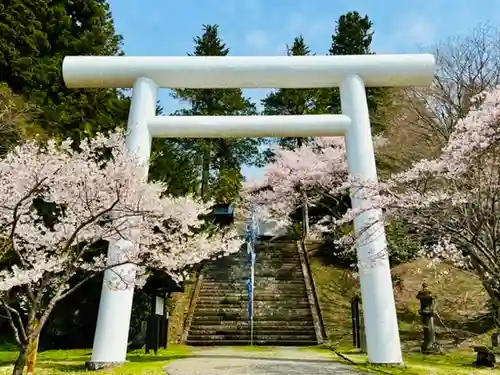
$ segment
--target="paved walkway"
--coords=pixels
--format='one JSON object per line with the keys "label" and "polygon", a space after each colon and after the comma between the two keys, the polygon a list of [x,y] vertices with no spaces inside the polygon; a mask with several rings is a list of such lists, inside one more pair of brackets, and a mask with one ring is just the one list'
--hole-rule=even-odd
{"label": "paved walkway", "polygon": [[278,348],[246,350],[242,348],[220,347],[195,349],[193,358],[179,359],[166,366],[165,370],[168,375],[306,375],[347,375],[362,374],[352,368],[340,363],[333,362],[329,354],[295,348]]}

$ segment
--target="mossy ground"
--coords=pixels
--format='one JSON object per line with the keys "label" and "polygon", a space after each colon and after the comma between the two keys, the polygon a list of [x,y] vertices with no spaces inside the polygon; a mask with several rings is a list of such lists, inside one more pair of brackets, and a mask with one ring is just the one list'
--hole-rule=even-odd
{"label": "mossy ground", "polygon": [[[454,374],[500,374],[500,370],[478,369],[472,366],[476,356],[473,350],[474,345],[489,344],[492,325],[486,314],[487,296],[479,280],[473,273],[461,270],[445,264],[431,265],[424,260],[403,264],[393,268],[392,272],[401,339],[404,352],[405,367],[383,367],[367,365],[367,356],[352,349],[351,307],[350,302],[353,296],[359,292],[359,284],[350,271],[333,265],[326,265],[318,258],[311,257],[311,268],[315,281],[329,340],[328,345],[330,349],[336,350],[355,362],[360,364],[359,368],[367,372],[416,375],[429,374],[437,375]],[[419,353],[423,334],[419,311],[420,303],[415,297],[425,281],[435,298],[437,315],[435,319],[438,341],[445,350],[446,355],[432,356],[424,356]]]}
{"label": "mossy ground", "polygon": [[[402,343],[405,351],[410,352],[418,351],[422,340],[422,329],[419,311],[420,303],[415,297],[425,281],[435,297],[437,337],[441,345],[448,349],[464,348],[484,341],[493,324],[488,318],[486,312],[487,297],[480,282],[474,274],[445,265],[431,266],[423,260],[398,266],[393,269],[394,289]],[[318,259],[313,259],[311,265],[326,327],[331,344],[338,346],[343,346],[352,342],[351,329],[351,299],[359,290],[359,284],[350,271],[330,265],[325,265]]]}

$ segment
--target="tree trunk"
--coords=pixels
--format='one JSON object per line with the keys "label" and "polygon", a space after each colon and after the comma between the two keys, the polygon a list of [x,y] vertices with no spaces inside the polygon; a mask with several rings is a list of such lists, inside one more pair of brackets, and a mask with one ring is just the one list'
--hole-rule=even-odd
{"label": "tree trunk", "polygon": [[[39,340],[39,336],[38,334],[30,343],[28,347],[27,360],[27,375],[34,375],[35,373],[36,364],[38,348]],[[38,324],[38,321],[36,321],[36,324]]]}
{"label": "tree trunk", "polygon": [[208,148],[203,151],[202,170],[202,175],[201,192],[201,196],[204,201],[206,201],[208,197],[208,192],[210,172],[210,151],[207,146],[204,146]]}
{"label": "tree trunk", "polygon": [[12,375],[23,375],[24,369],[26,365],[27,361],[27,353],[28,345],[22,345],[20,349],[17,359],[15,363]]}

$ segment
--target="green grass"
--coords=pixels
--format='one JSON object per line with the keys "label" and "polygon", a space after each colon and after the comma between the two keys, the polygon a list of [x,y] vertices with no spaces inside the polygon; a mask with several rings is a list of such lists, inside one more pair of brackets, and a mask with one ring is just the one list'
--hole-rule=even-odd
{"label": "green grass", "polygon": [[[396,266],[392,271],[394,278],[394,289],[401,339],[405,351],[412,352],[420,347],[422,336],[422,327],[419,312],[419,303],[416,296],[423,282],[427,283],[435,297],[437,314],[435,321],[438,339],[441,345],[450,350],[460,347],[469,347],[477,343],[481,343],[491,328],[491,323],[485,317],[487,296],[478,278],[473,274],[442,264],[434,268],[427,266],[424,260]],[[343,346],[351,342],[351,321],[350,300],[359,290],[359,282],[350,276],[350,271],[322,263],[320,259],[315,259],[310,263],[315,282],[330,343],[334,346]]]}
{"label": "green grass", "polygon": [[405,374],[406,375],[487,375],[500,374],[500,369],[478,368],[473,365],[476,357],[472,351],[457,350],[449,354],[443,355],[435,355],[427,356],[420,354],[407,354],[404,356],[405,366],[377,366],[366,364],[368,358],[363,354],[348,354],[345,356],[359,364],[358,369],[371,373]]}
{"label": "green grass", "polygon": [[[458,350],[442,355],[428,355],[404,353],[404,366],[384,366],[370,365],[366,354],[360,352],[347,347],[335,349],[346,358],[342,358],[330,349],[319,346],[315,347],[304,348],[304,350],[312,350],[322,352],[329,352],[332,359],[338,361],[344,361],[349,364],[366,373],[380,374],[409,375],[489,375],[500,374],[500,368],[478,368],[473,365],[477,355],[471,350]],[[344,360],[348,358],[351,362]]]}
{"label": "green grass", "polygon": [[[85,370],[85,362],[90,360],[91,350],[59,350],[42,352],[38,354],[36,370],[37,375],[79,374],[84,373],[88,375],[98,375],[96,374],[108,375],[112,374],[117,375],[165,375],[163,368],[169,361],[190,356],[190,347],[179,345],[170,345],[168,349],[159,350],[157,357],[153,354],[146,355],[143,350],[134,351],[129,353],[127,358],[130,362],[120,367],[108,370],[94,372]],[[0,351],[0,374],[8,374],[12,372],[13,364],[18,354],[13,351]]]}
{"label": "green grass", "polygon": [[[424,375],[500,374],[500,370],[478,369],[472,365],[476,357],[471,347],[478,344],[489,345],[492,326],[485,313],[487,296],[481,283],[474,274],[442,264],[430,268],[425,261],[418,261],[400,265],[392,269],[394,280],[394,289],[401,339],[404,352],[405,367],[380,367],[367,365],[367,357],[352,350],[350,299],[359,291],[359,283],[349,275],[350,271],[331,265],[325,265],[320,258],[314,258],[310,264],[315,281],[329,340],[326,346],[333,348],[357,363],[363,364],[358,367],[367,372],[393,374]],[[435,321],[438,341],[450,354],[439,356],[426,356],[415,354],[419,349],[423,337],[421,319],[419,313],[419,303],[416,296],[425,281],[435,297],[437,314]]]}

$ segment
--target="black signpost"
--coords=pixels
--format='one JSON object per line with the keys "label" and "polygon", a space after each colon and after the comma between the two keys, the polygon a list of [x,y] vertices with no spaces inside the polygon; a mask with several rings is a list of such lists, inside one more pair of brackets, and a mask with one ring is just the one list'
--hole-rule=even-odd
{"label": "black signpost", "polygon": [[169,311],[167,307],[166,298],[173,292],[182,292],[183,288],[173,281],[171,277],[165,274],[154,273],[149,279],[144,288],[150,297],[151,311],[147,323],[145,348],[146,354],[153,350],[156,356],[160,347],[168,348]]}

